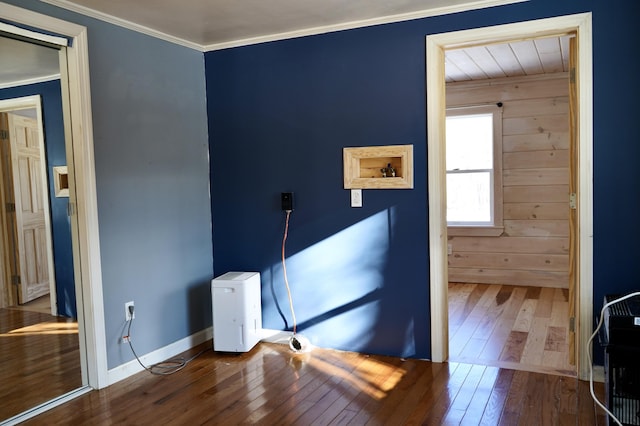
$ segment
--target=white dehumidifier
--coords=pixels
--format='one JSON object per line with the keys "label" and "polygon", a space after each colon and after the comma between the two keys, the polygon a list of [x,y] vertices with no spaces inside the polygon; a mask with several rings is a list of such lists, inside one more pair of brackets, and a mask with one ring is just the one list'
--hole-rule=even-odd
{"label": "white dehumidifier", "polygon": [[213,333],[213,346],[215,351],[228,352],[248,352],[260,341],[262,332],[261,303],[261,289],[260,274],[256,272],[228,272],[212,280]]}

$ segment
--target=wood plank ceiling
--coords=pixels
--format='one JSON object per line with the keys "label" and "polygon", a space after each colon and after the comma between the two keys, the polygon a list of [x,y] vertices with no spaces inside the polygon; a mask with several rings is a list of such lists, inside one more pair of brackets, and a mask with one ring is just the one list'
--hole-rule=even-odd
{"label": "wood plank ceiling", "polygon": [[570,36],[563,36],[521,41],[504,44],[499,44],[447,50],[445,54],[445,79],[447,83],[454,82],[490,79],[555,73],[568,71],[569,43]]}

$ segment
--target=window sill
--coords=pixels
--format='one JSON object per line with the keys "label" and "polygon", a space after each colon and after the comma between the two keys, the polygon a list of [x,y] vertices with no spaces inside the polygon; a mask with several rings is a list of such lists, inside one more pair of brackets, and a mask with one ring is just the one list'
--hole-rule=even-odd
{"label": "window sill", "polygon": [[448,236],[488,236],[497,237],[502,235],[504,231],[504,226],[474,226],[476,227],[468,226],[447,226],[447,232]]}

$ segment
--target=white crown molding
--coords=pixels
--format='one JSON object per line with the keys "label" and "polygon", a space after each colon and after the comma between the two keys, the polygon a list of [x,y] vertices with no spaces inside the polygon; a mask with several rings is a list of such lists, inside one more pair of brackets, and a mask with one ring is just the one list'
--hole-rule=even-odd
{"label": "white crown molding", "polygon": [[8,83],[0,83],[0,89],[2,89],[20,86],[28,85],[45,82],[56,80],[60,80],[60,73],[51,75],[33,78],[10,82]]}
{"label": "white crown molding", "polygon": [[269,42],[315,35],[372,26],[393,23],[449,14],[516,3],[525,2],[530,0],[478,0],[467,3],[458,5],[427,9],[413,12],[386,16],[363,20],[353,21],[281,33],[226,42],[205,45],[203,49],[205,52]]}
{"label": "white crown molding", "polygon": [[137,32],[159,39],[199,51],[203,51],[203,46],[199,44],[155,30],[151,28],[123,19],[65,0],[40,0],[43,2],[96,19]]}
{"label": "white crown molding", "polygon": [[43,2],[109,23],[138,32],[172,43],[203,52],[219,50],[268,42],[321,34],[365,27],[411,20],[499,6],[529,1],[530,0],[477,0],[458,5],[433,8],[407,13],[392,15],[376,18],[348,22],[260,36],[203,45],[164,33],[160,31],[77,4],[67,0],[40,0]]}

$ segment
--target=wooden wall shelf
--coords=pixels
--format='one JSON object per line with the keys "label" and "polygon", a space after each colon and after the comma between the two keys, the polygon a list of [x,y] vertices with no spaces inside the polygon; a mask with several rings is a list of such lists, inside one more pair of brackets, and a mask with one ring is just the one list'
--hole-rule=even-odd
{"label": "wooden wall shelf", "polygon": [[[392,146],[352,147],[343,149],[344,175],[344,189],[413,189],[413,145],[394,145]],[[395,176],[383,177],[382,169],[387,168],[389,163],[394,170]]]}

